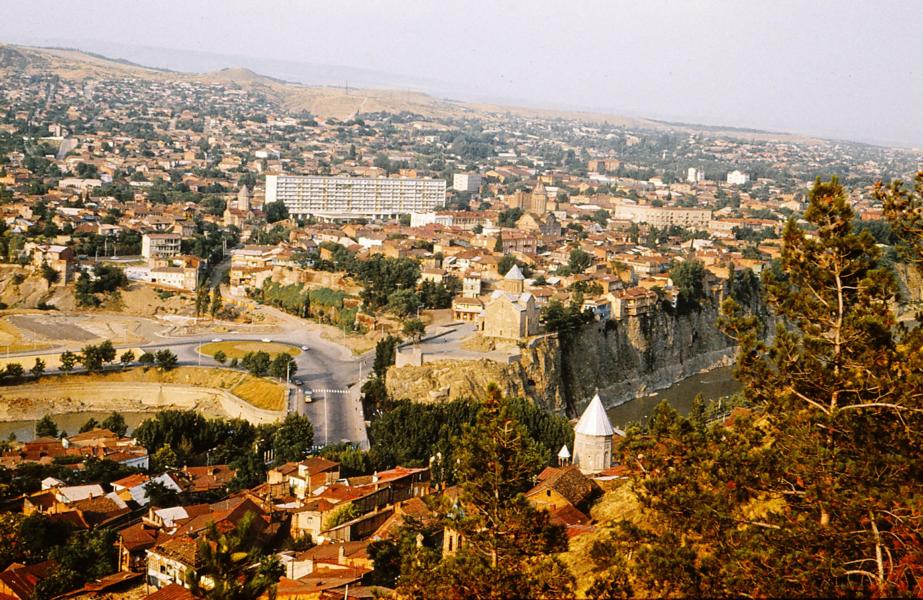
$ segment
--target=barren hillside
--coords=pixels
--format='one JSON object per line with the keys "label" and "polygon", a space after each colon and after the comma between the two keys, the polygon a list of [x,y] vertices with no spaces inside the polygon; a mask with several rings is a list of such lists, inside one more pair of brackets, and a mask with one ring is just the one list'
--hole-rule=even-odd
{"label": "barren hillside", "polygon": [[434,118],[478,116],[484,119],[501,119],[509,115],[529,118],[570,120],[591,123],[606,123],[627,128],[691,133],[707,129],[711,134],[743,139],[780,140],[803,143],[814,138],[782,133],[750,131],[668,123],[647,119],[595,112],[572,111],[479,103],[467,103],[437,98],[421,92],[383,89],[348,89],[325,86],[309,86],[286,82],[256,73],[248,69],[232,67],[209,73],[182,73],[148,67],[71,49],[55,49],[0,45],[0,76],[9,72],[37,73],[50,70],[63,79],[76,80],[100,78],[127,77],[157,81],[196,81],[258,88],[279,103],[281,109],[294,112],[306,111],[323,119],[328,118],[346,119],[361,113],[383,112],[396,113],[407,112]]}

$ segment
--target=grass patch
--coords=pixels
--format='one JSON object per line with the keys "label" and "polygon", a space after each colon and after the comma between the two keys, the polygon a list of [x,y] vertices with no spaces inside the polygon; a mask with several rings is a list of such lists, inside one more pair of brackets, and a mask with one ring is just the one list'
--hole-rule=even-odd
{"label": "grass patch", "polygon": [[294,357],[298,356],[302,351],[298,348],[287,344],[275,342],[243,341],[223,341],[221,342],[213,342],[204,344],[197,349],[201,353],[210,356],[214,356],[218,351],[222,351],[228,359],[236,358],[241,359],[248,353],[262,351],[268,353],[272,357],[284,352],[289,354]]}
{"label": "grass patch", "polygon": [[270,410],[281,410],[283,406],[285,394],[283,385],[272,381],[247,375],[245,379],[230,390],[235,395],[259,408]]}

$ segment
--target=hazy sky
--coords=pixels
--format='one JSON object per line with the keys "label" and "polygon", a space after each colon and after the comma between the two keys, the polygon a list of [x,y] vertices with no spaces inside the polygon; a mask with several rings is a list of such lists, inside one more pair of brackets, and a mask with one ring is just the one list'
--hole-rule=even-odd
{"label": "hazy sky", "polygon": [[585,108],[638,116],[787,131],[923,147],[923,0],[820,1],[695,0],[666,2],[654,0],[563,1],[385,0],[376,1],[242,0],[1,0],[0,42],[50,44],[71,41],[99,49],[119,45],[144,46],[362,68],[448,83],[435,91],[564,108]]}

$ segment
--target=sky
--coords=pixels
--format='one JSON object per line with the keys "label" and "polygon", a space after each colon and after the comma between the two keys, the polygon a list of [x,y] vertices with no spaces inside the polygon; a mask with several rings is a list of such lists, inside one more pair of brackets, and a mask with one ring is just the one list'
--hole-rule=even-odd
{"label": "sky", "polygon": [[[581,109],[668,120],[771,130],[923,148],[923,1],[917,0],[765,0],[563,0],[365,0],[1,0],[0,43],[73,46],[151,65],[184,70],[241,66],[305,83],[340,83],[418,89],[461,100],[481,100],[563,109]],[[295,68],[299,65],[337,65],[334,69]]]}

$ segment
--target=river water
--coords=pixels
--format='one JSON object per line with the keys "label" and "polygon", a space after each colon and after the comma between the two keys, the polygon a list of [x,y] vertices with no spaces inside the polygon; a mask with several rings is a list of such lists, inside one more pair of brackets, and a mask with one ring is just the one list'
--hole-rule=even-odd
{"label": "river water", "polygon": [[650,396],[640,397],[606,410],[614,427],[624,429],[627,424],[633,422],[642,422],[661,401],[666,401],[682,414],[687,414],[697,393],[701,394],[706,401],[719,399],[732,395],[740,389],[740,383],[733,378],[733,367],[721,367],[704,373],[700,373],[680,381],[670,387],[659,391]]}
{"label": "river water", "polygon": [[[56,414],[52,416],[58,427],[59,431],[65,431],[70,434],[75,434],[86,421],[93,417],[100,423],[112,413],[106,412],[100,412],[88,411]],[[8,439],[11,433],[15,435],[17,440],[24,441],[29,441],[33,439],[33,434],[36,420],[26,420],[24,421],[14,421],[0,422],[0,439]],[[154,415],[154,412],[124,412],[123,416],[130,432],[140,424],[145,419]]]}
{"label": "river water", "polygon": [[[638,398],[608,409],[608,415],[613,425],[622,429],[631,422],[640,422],[649,415],[660,401],[665,400],[682,414],[687,414],[696,395],[700,393],[707,401],[727,397],[740,389],[740,384],[732,376],[733,367],[722,367],[707,372],[694,375],[652,395]],[[110,413],[89,411],[76,413],[61,413],[53,417],[59,429],[74,434],[91,416],[101,423]],[[19,421],[0,422],[0,439],[7,439],[12,432],[18,440],[25,441],[32,440],[35,420]],[[130,432],[145,419],[154,415],[154,412],[127,412],[123,414]]]}

